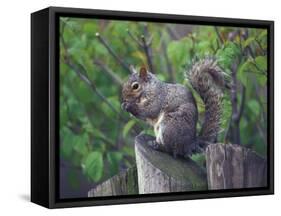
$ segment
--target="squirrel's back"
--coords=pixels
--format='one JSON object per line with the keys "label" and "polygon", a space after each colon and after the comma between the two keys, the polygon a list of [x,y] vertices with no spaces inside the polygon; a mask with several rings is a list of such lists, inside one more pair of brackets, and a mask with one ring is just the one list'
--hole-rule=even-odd
{"label": "squirrel's back", "polygon": [[195,107],[196,105],[196,104],[195,100],[191,91],[183,85],[179,84],[175,84],[165,83],[167,91],[166,101],[167,105],[168,108],[172,110],[180,105],[188,102],[189,103],[194,104]]}

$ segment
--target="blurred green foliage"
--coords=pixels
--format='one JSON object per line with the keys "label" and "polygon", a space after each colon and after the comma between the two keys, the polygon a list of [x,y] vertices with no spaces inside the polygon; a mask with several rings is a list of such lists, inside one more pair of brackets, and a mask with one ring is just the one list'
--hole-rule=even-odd
{"label": "blurred green foliage", "polygon": [[[133,165],[134,161],[133,141],[135,136],[142,131],[153,134],[150,128],[138,120],[131,117],[120,109],[120,103],[121,83],[128,77],[129,73],[112,54],[100,39],[102,38],[119,58],[128,65],[142,66],[148,64],[146,53],[139,44],[142,35],[151,40],[150,50],[152,54],[151,59],[157,76],[163,81],[179,83],[189,86],[189,82],[184,79],[184,73],[191,65],[193,59],[200,59],[206,56],[213,56],[217,58],[218,62],[232,81],[233,69],[237,80],[237,101],[235,105],[242,108],[241,117],[237,125],[233,123],[233,103],[230,92],[224,96],[223,105],[222,130],[219,136],[219,142],[229,143],[234,141],[232,132],[237,126],[240,133],[241,144],[253,149],[262,155],[266,157],[267,138],[267,31],[263,29],[224,27],[182,25],[125,21],[114,21],[73,18],[61,18],[60,24],[60,153],[62,158],[70,162],[73,166],[73,170],[79,168],[90,181],[98,183],[112,176],[121,170]],[[204,111],[204,105],[195,91],[194,93],[198,106],[200,117],[198,125],[198,131],[202,123]],[[75,170],[69,176],[70,182],[73,187],[79,187],[79,182],[75,181]],[[197,160],[199,164],[204,165],[204,158],[200,155],[194,155],[193,159]],[[80,77],[78,71],[82,72],[86,78]],[[244,97],[242,92],[244,87]]]}

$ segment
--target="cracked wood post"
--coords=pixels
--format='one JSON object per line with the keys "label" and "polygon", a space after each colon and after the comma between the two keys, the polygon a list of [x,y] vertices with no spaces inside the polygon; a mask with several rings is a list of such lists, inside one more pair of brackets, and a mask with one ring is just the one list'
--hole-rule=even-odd
{"label": "cracked wood post", "polygon": [[267,186],[267,161],[263,158],[256,154],[255,152],[240,145],[228,144],[218,144],[210,144],[206,150],[206,161],[208,181],[208,185],[209,189],[221,189],[244,188],[259,187],[263,187]]}
{"label": "cracked wood post", "polygon": [[138,182],[139,194],[154,193],[161,193],[174,192],[207,190],[207,179],[205,171],[200,167],[196,163],[190,159],[179,158],[175,159],[171,156],[166,153],[161,152],[154,150],[146,144],[150,140],[155,139],[154,137],[146,135],[138,135],[135,140],[135,149],[136,159],[138,178]]}
{"label": "cracked wood post", "polygon": [[92,189],[88,192],[88,197],[108,196],[123,195],[130,195],[138,194],[137,175],[136,167],[132,167],[127,169],[127,170],[122,172],[103,182]]}

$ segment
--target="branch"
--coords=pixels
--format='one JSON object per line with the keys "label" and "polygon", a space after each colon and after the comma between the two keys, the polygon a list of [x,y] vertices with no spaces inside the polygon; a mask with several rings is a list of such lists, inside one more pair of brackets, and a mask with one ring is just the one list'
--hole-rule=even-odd
{"label": "branch", "polygon": [[176,81],[175,80],[175,79],[173,71],[172,65],[169,58],[168,59],[167,50],[167,46],[165,41],[163,39],[162,43],[162,47],[164,54],[165,61],[166,63],[169,76],[169,80],[172,82]]}
{"label": "branch", "polygon": [[148,65],[151,73],[154,73],[154,70],[152,60],[152,56],[150,46],[146,40],[144,35],[141,36],[141,37],[143,45],[144,52],[145,52]]}
{"label": "branch", "polygon": [[253,58],[254,64],[252,63],[255,68],[259,71],[260,71],[261,74],[266,76],[266,74],[267,76],[266,71],[262,70],[257,64],[256,60],[254,59]]}
{"label": "branch", "polygon": [[222,46],[223,43],[224,45],[224,41],[220,34],[217,26],[214,27],[217,35]]}
{"label": "branch", "polygon": [[[107,99],[96,87],[95,83],[90,80],[86,74],[87,74],[85,68],[80,64],[73,64],[69,59],[68,60],[69,56],[65,56],[65,63],[77,74],[79,78],[85,82],[96,94],[99,98],[107,104],[111,110],[117,114],[121,118],[123,122],[127,122],[128,120],[122,116],[120,112],[117,111],[114,107]],[[140,127],[134,126],[136,127],[132,128],[133,131],[136,135],[140,129],[138,128]]]}
{"label": "branch", "polygon": [[262,48],[262,46],[260,42],[256,37],[255,40],[261,50],[262,50],[264,56],[266,54],[266,50]]}
{"label": "branch", "polygon": [[181,37],[178,33],[178,32],[174,30],[175,29],[170,26],[172,25],[167,25],[167,27],[166,27],[169,34],[173,40],[177,40],[181,38]]}
{"label": "branch", "polygon": [[242,85],[241,100],[241,102],[239,110],[236,117],[236,121],[240,122],[241,116],[242,116],[245,104],[246,93],[246,89],[244,85]]}
{"label": "branch", "polygon": [[266,130],[262,128],[261,129],[260,122],[257,122],[257,126],[256,124],[258,130],[259,130],[260,133],[263,140],[266,145],[267,142],[267,135],[265,133]]}
{"label": "branch", "polygon": [[[128,119],[122,116],[120,112],[118,112],[102,93],[97,89],[95,83],[88,78],[86,69],[82,65],[78,63],[77,65],[73,63],[71,57],[68,52],[68,48],[63,36],[64,26],[63,26],[62,30],[61,28],[60,38],[62,45],[65,51],[65,55],[63,56],[66,64],[77,74],[79,78],[85,82],[97,95],[97,96],[109,106],[111,110],[117,114],[121,118],[123,122],[127,122],[129,120]],[[138,134],[140,130],[140,129],[137,125],[133,127],[132,130],[135,133],[133,134]],[[130,72],[130,68],[128,66],[129,70]]]}
{"label": "branch", "polygon": [[84,67],[80,64],[78,63],[77,65],[72,63],[68,56],[65,60],[66,64],[77,74],[79,78],[85,82],[96,94],[99,98],[109,106],[111,110],[119,115],[120,114],[107,99],[96,87],[95,83],[89,79],[86,73],[86,71]]}
{"label": "branch", "polygon": [[144,29],[144,35],[141,36],[142,41],[143,45],[143,48],[145,52],[149,68],[152,73],[156,72],[154,70],[152,58],[152,53],[151,46],[152,40],[152,36],[147,40],[146,40],[149,35],[148,31],[148,27],[147,24],[145,24]]}
{"label": "branch", "polygon": [[104,46],[108,51],[116,60],[122,67],[130,73],[131,72],[129,67],[115,52],[111,46],[110,48],[110,46],[104,38],[98,33],[96,33],[96,36],[99,40]]}
{"label": "branch", "polygon": [[113,111],[119,115],[120,114],[107,99],[103,95],[96,87],[95,83],[90,80],[87,75],[86,69],[82,65],[78,63],[77,65],[73,63],[69,54],[68,53],[68,48],[66,44],[62,33],[61,40],[63,46],[65,50],[65,57],[64,55],[65,62],[78,76],[82,80],[96,93],[98,97],[108,105],[112,111]]}
{"label": "branch", "polygon": [[130,36],[133,41],[135,41],[136,44],[141,48],[143,48],[142,43],[133,35],[129,29],[127,29],[127,32],[129,36]]}
{"label": "branch", "polygon": [[154,73],[154,70],[152,58],[152,51],[150,46],[152,42],[152,37],[151,37],[147,40],[146,41],[146,37],[148,37],[148,32],[147,25],[145,25],[144,29],[144,33],[145,34],[141,35],[141,41],[136,37],[133,35],[129,29],[127,29],[128,34],[132,39],[140,48],[144,50],[146,56],[147,62],[150,72]]}
{"label": "branch", "polygon": [[104,72],[108,74],[117,85],[122,86],[123,83],[120,77],[118,76],[108,67],[101,61],[97,59],[94,60],[94,64],[95,64],[101,68]]}
{"label": "branch", "polygon": [[231,120],[232,124],[231,130],[232,128],[233,143],[238,144],[240,144],[240,139],[239,120],[241,120],[237,118],[239,114],[238,113],[238,108],[237,89],[237,79],[236,74],[237,72],[238,62],[234,62],[231,69],[232,82],[233,82],[231,86],[231,96],[232,112],[232,116]]}

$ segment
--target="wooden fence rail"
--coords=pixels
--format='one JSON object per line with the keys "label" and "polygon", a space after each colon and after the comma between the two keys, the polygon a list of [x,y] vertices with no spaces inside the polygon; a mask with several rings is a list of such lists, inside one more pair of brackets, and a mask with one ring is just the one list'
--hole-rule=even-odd
{"label": "wooden fence rail", "polygon": [[184,191],[198,191],[203,190],[241,188],[258,187],[263,187],[267,185],[267,164],[266,160],[259,156],[253,151],[239,145],[227,144],[212,144],[207,147],[206,152],[206,169],[202,168],[190,159],[179,158],[175,159],[168,154],[154,150],[146,143],[155,138],[147,135],[141,135],[136,137],[135,142],[136,166],[128,169],[116,175],[92,189],[88,193],[88,197],[103,196],[124,195],[133,194],[162,193]]}
{"label": "wooden fence rail", "polygon": [[227,144],[212,144],[207,147],[206,152],[206,162],[208,181],[208,189],[231,189],[238,188],[261,187],[265,187],[267,184],[267,164],[266,160],[259,156],[253,151],[239,145]]}

